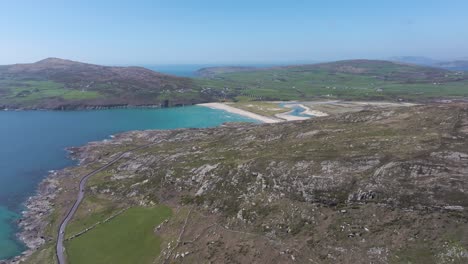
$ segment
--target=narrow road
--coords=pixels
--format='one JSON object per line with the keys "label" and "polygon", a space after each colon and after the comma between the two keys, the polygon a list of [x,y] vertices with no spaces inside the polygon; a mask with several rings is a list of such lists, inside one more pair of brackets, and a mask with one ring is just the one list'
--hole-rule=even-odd
{"label": "narrow road", "polygon": [[120,154],[119,156],[112,160],[107,164],[86,175],[80,180],[79,187],[79,191],[76,199],[72,207],[69,211],[66,216],[62,221],[59,228],[58,232],[58,236],[56,246],[56,253],[57,259],[59,264],[66,264],[66,259],[64,253],[65,248],[64,247],[65,230],[69,222],[73,217],[82,201],[84,197],[86,184],[88,179],[92,176],[106,169],[127,155],[128,153],[145,148],[156,143],[150,143],[143,146],[138,147]]}

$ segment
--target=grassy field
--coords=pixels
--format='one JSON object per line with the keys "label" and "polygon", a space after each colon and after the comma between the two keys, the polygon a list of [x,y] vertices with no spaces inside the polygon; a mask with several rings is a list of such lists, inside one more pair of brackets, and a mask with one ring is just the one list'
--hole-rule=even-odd
{"label": "grassy field", "polygon": [[203,87],[217,90],[224,89],[236,100],[310,100],[316,98],[339,99],[353,99],[394,100],[398,99],[421,100],[437,98],[464,97],[468,96],[468,80],[465,73],[459,72],[451,72],[430,68],[396,64],[388,62],[371,62],[360,63],[356,62],[341,62],[319,65],[298,66],[266,69],[247,72],[236,72],[216,74],[213,78],[199,79],[197,84]]}
{"label": "grassy field", "polygon": [[104,220],[122,209],[119,205],[114,202],[110,200],[88,195],[85,198],[79,209],[73,219],[67,227],[66,233],[68,238],[93,225],[99,222]]}
{"label": "grassy field", "polygon": [[[110,73],[108,68],[85,65],[75,62],[60,62],[66,66],[62,72],[46,71],[43,63],[22,66],[27,70],[14,75],[0,71],[0,105],[10,108],[31,108],[52,109],[75,108],[92,105],[159,105],[176,106],[215,101],[281,101],[296,100],[307,101],[319,99],[372,100],[390,100],[425,101],[442,98],[447,99],[468,97],[468,73],[383,61],[361,60],[354,60],[308,65],[300,65],[259,69],[249,69],[234,67],[211,68],[202,70],[204,78],[183,78],[155,75],[144,69],[113,69],[121,73],[119,78],[105,79]],[[27,69],[40,70],[37,74]]]}
{"label": "grassy field", "polygon": [[62,84],[52,81],[15,81],[12,85],[11,81],[0,82],[0,87],[9,87],[4,89],[4,93],[0,99],[0,103],[10,103],[29,104],[40,101],[47,98],[60,98],[66,100],[80,100],[100,98],[101,94],[95,91],[85,91],[69,89],[64,88]]}
{"label": "grassy field", "polygon": [[68,259],[70,264],[85,264],[111,263],[115,264],[140,263],[151,263],[158,255],[160,251],[161,238],[155,235],[153,230],[158,225],[171,216],[172,210],[164,205],[151,208],[136,207],[132,208],[110,221],[97,227],[81,236],[70,241],[66,244]]}
{"label": "grassy field", "polygon": [[275,113],[276,114],[284,113],[290,111],[290,109],[284,108],[279,106],[279,103],[275,102],[252,101],[251,101],[241,101],[233,103],[229,103],[231,106],[251,112],[261,115],[274,117]]}

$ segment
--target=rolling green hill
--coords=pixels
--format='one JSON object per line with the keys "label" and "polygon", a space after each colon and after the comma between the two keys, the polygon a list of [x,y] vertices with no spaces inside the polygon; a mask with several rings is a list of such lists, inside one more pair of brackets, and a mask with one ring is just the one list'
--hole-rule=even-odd
{"label": "rolling green hill", "polygon": [[393,100],[399,99],[414,100],[423,100],[464,97],[468,96],[468,74],[461,72],[455,72],[442,69],[385,61],[361,60],[350,60],[328,63],[268,68],[248,71],[235,67],[230,69],[223,66],[222,71],[215,68],[200,69],[200,75],[211,77],[197,80],[197,84],[207,89],[224,90],[228,98],[255,100],[307,100],[319,98],[358,99]]}
{"label": "rolling green hill", "polygon": [[75,109],[136,106],[158,106],[165,107],[223,100],[241,101],[246,100],[311,100],[324,98],[331,99],[364,100],[400,100],[423,101],[446,98],[457,98],[468,97],[468,73],[386,61],[358,60],[341,61],[329,63],[266,68],[240,67],[218,67],[201,69],[198,73],[200,78],[191,79],[162,74],[140,67],[112,67],[89,64],[54,58],[50,58],[35,63],[0,66],[0,108],[27,109]]}
{"label": "rolling green hill", "polygon": [[209,96],[202,96],[195,88],[192,80],[163,74],[139,67],[109,67],[89,64],[53,58],[49,58],[35,63],[0,66],[0,106],[7,108],[43,108],[47,109],[80,108],[103,106],[143,105],[160,105],[171,106],[181,104],[189,104],[209,100]]}

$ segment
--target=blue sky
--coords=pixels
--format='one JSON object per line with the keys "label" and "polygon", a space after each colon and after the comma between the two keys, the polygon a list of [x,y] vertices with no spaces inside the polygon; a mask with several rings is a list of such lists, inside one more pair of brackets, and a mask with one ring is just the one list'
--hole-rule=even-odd
{"label": "blue sky", "polygon": [[464,0],[372,0],[277,0],[136,0],[129,1],[109,0],[92,1],[40,0],[0,0],[0,64],[36,61],[46,57],[58,57],[103,64],[173,64],[196,63],[252,63],[299,62],[363,58],[381,58],[406,55],[424,56],[447,59],[468,57],[468,1]]}

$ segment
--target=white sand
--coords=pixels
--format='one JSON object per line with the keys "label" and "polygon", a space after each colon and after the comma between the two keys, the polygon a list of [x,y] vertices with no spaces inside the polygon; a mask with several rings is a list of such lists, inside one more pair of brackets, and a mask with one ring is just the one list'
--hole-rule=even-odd
{"label": "white sand", "polygon": [[[291,121],[306,120],[311,118],[309,117],[304,117],[291,115],[291,111],[284,113],[277,114],[274,116],[278,118],[264,116],[257,114],[222,103],[206,103],[204,104],[198,104],[201,106],[210,107],[208,108],[223,110],[250,118],[260,121],[264,123],[276,123],[284,121]],[[302,104],[295,104],[307,110],[302,113],[309,115],[318,117],[327,116],[329,114],[319,111],[310,109],[310,108]]]}
{"label": "white sand", "polygon": [[204,104],[198,104],[201,106],[208,107],[214,109],[223,110],[232,113],[247,117],[253,119],[260,121],[264,123],[277,123],[283,121],[278,119],[264,116],[240,109],[221,103],[206,103]]}
{"label": "white sand", "polygon": [[302,113],[305,114],[310,115],[318,117],[321,117],[328,116],[328,114],[317,110],[313,110],[306,106],[302,104],[299,104],[299,106],[305,109],[307,109]]}
{"label": "white sand", "polygon": [[[306,110],[301,113],[317,117],[329,116],[327,115],[329,114],[319,111],[310,109],[310,108],[302,104],[297,104],[293,103],[291,104],[287,104],[284,106],[289,108],[297,105],[297,106],[301,107],[305,109]],[[292,111],[294,110],[284,113],[276,114],[275,116],[282,119],[289,121],[306,120],[312,118],[310,117],[304,117],[291,115]]]}
{"label": "white sand", "polygon": [[308,117],[304,117],[291,115],[289,114],[293,111],[289,111],[289,112],[277,114],[275,114],[276,117],[288,121],[306,120],[310,118]]}

